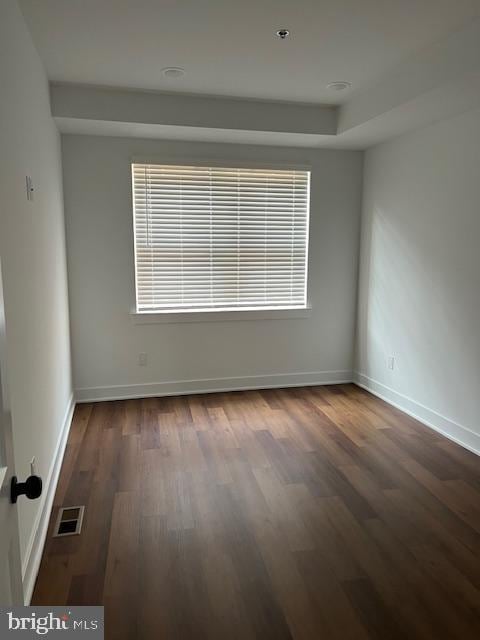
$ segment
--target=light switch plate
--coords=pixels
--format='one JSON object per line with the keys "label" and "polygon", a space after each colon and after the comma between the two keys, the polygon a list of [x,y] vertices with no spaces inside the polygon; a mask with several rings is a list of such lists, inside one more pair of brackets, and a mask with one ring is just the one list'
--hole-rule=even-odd
{"label": "light switch plate", "polygon": [[26,188],[27,200],[32,201],[33,201],[34,197],[34,190],[32,178],[30,176],[26,176]]}

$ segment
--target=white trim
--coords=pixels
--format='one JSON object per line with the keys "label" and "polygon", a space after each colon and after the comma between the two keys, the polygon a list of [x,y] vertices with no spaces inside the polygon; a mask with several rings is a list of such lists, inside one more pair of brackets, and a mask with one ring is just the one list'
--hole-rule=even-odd
{"label": "white trim", "polygon": [[305,258],[304,291],[304,300],[307,308],[308,306],[309,308],[308,293],[309,263],[310,255],[309,245],[310,241],[311,207],[311,177],[312,171],[308,170],[307,186],[306,221],[305,253]]}
{"label": "white trim", "polygon": [[22,570],[25,605],[29,606],[40,564],[44,546],[52,507],[61,467],[75,407],[75,403],[73,393],[69,399],[62,424],[56,448],[48,474],[46,478],[40,503],[23,562]]}
{"label": "white trim", "polygon": [[294,163],[273,161],[260,162],[253,160],[233,160],[227,157],[223,158],[211,158],[186,156],[170,154],[158,154],[151,156],[138,156],[134,155],[130,157],[131,164],[161,164],[177,166],[191,166],[224,168],[229,169],[252,169],[304,171],[312,172],[312,164],[304,163]]}
{"label": "white trim", "polygon": [[242,309],[215,309],[172,311],[167,310],[156,312],[137,312],[135,309],[130,312],[133,324],[180,323],[213,322],[257,320],[274,320],[297,319],[307,318],[311,316],[311,307],[307,305],[304,307],[298,307]]}
{"label": "white trim", "polygon": [[476,433],[469,428],[450,419],[406,396],[360,372],[354,372],[353,377],[354,383],[363,388],[409,415],[430,428],[440,433],[461,446],[480,456],[480,434]]}
{"label": "white trim", "polygon": [[311,386],[347,383],[352,382],[352,370],[342,371],[304,372],[278,374],[272,374],[237,377],[229,377],[214,379],[204,379],[125,385],[85,388],[76,389],[75,393],[77,402],[90,402],[136,398],[194,394],[199,393],[208,393],[303,386]]}

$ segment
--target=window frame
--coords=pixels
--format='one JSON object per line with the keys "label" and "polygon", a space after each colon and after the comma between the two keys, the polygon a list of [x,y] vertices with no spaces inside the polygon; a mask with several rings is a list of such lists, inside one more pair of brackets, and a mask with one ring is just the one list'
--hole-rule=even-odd
{"label": "window frame", "polygon": [[[212,159],[184,157],[132,156],[129,163],[130,173],[130,185],[134,259],[134,277],[135,301],[130,311],[130,315],[134,324],[139,325],[161,323],[192,323],[210,321],[233,321],[246,320],[299,319],[311,317],[312,307],[308,296],[309,266],[309,259],[310,225],[311,217],[310,213],[312,174],[312,166],[308,164],[269,162],[243,161],[216,158]],[[133,181],[133,164],[152,164],[182,166],[195,166],[229,168],[285,170],[293,170],[309,172],[309,177],[307,207],[307,218],[305,242],[305,305],[290,305],[270,307],[238,308],[168,309],[138,310],[137,253],[134,188]]]}

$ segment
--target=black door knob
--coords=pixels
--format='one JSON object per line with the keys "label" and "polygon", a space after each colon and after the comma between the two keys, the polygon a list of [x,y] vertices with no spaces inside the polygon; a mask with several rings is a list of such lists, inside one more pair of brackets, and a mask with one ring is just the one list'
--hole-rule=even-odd
{"label": "black door knob", "polygon": [[36,499],[42,494],[42,480],[39,476],[31,475],[27,479],[24,483],[18,482],[16,475],[13,477],[11,483],[11,502],[16,504],[18,496],[23,495],[30,499]]}

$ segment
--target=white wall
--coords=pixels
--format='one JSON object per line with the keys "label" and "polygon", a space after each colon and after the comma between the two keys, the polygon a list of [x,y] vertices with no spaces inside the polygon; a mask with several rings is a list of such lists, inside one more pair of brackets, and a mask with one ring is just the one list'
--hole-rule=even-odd
{"label": "white wall", "polygon": [[[223,145],[67,135],[62,137],[74,380],[80,398],[111,397],[181,390],[337,380],[350,378],[353,361],[353,353],[362,162],[362,154],[358,152]],[[132,156],[221,159],[227,162],[241,161],[312,164],[309,296],[313,308],[310,318],[173,324],[135,325],[129,315],[135,301],[130,166]],[[148,367],[139,367],[136,361],[140,352],[148,353]],[[213,379],[207,382],[178,385],[158,384],[179,381]],[[286,374],[271,378],[269,374]]]}
{"label": "white wall", "polygon": [[[45,74],[15,0],[0,0],[0,252],[4,281],[7,334],[8,379],[12,409],[16,471],[21,480],[30,474],[30,458],[36,457],[38,473],[47,481],[71,395],[70,353],[61,165],[59,136],[50,114],[48,86]],[[22,559],[27,572],[35,526],[42,511],[43,500],[30,501],[22,497],[18,502]],[[26,201],[25,174],[33,178],[35,189],[34,202]]]}
{"label": "white wall", "polygon": [[[369,150],[365,162],[358,334],[358,357],[359,381],[468,446],[480,452],[480,194],[480,110],[440,123]],[[395,356],[394,371],[387,369],[387,357]]]}

